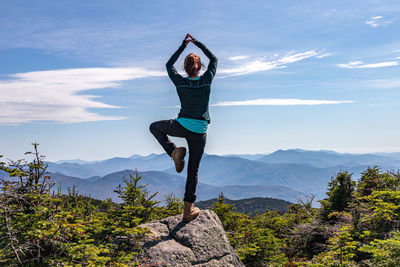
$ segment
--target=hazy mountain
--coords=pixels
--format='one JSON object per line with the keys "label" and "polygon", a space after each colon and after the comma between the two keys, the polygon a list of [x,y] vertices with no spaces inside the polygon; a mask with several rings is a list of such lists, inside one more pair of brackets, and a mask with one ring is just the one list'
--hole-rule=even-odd
{"label": "hazy mountain", "polygon": [[91,164],[99,161],[88,161],[77,159],[73,159],[75,160],[60,160],[53,163],[57,163],[60,164],[65,163],[69,163],[84,164]]}
{"label": "hazy mountain", "polygon": [[[221,156],[204,154],[199,170],[199,182],[215,186],[224,186],[228,185],[253,186],[261,185],[268,186],[282,186],[291,188],[304,193],[316,195],[316,200],[324,198],[328,182],[338,171],[346,169],[354,173],[353,178],[356,179],[360,176],[360,172],[364,170],[370,165],[380,165],[384,170],[400,168],[400,161],[392,156],[372,154],[344,154],[326,150],[316,151],[309,151],[298,149],[280,150],[264,156],[260,154],[256,157],[262,156],[257,160],[243,159],[240,155],[230,156]],[[114,158],[102,161],[84,164],[70,163],[49,163],[48,171],[61,173],[74,177],[85,178],[90,177],[89,182],[98,182],[104,175],[127,169],[137,169],[141,171],[163,171],[172,175],[177,175],[186,180],[187,168],[180,174],[176,174],[173,162],[167,154],[162,154],[151,154],[147,156],[133,155],[128,158]],[[250,154],[242,154],[244,158]],[[185,160],[188,162],[188,155]]]}
{"label": "hazy mountain", "polygon": [[[237,164],[235,159],[244,159],[272,164],[286,164],[309,165],[320,168],[334,167],[338,166],[344,168],[361,166],[378,165],[385,169],[396,169],[400,168],[400,153],[362,154],[349,154],[326,150],[314,151],[298,149],[292,149],[288,150],[279,150],[269,154],[249,154],[223,155],[219,156],[204,154],[200,170],[205,169],[210,169],[205,158],[211,157],[229,158],[232,163],[226,166]],[[133,155],[127,158],[117,157],[101,161],[93,161],[91,162],[79,160],[70,160],[54,162],[47,162],[49,166],[48,170],[52,172],[57,172],[76,177],[85,178],[96,176],[103,176],[110,173],[128,169],[134,170],[135,168],[141,171],[163,171],[174,167],[173,162],[165,152],[161,154],[152,154],[145,156],[137,155]],[[188,162],[188,154],[185,161]]]}
{"label": "hazy mountain", "polygon": [[252,160],[258,160],[267,154],[224,154],[226,155],[222,155],[220,156],[231,157],[236,157]]}
{"label": "hazy mountain", "polygon": [[[292,203],[284,200],[271,198],[260,198],[262,197],[240,199],[238,200],[232,200],[225,197],[224,203],[233,205],[235,206],[234,211],[243,213],[248,214],[253,214],[257,213],[261,214],[265,212],[266,209],[278,211],[281,213],[287,212],[287,206],[291,205]],[[201,209],[207,209],[212,208],[214,203],[218,201],[218,198],[214,198],[208,200],[196,202],[195,205]]]}
{"label": "hazy mountain", "polygon": [[160,154],[152,153],[146,156],[142,156],[142,155],[135,154],[129,157],[129,158],[133,159],[137,159],[140,158],[145,159],[147,160],[156,158],[161,155],[162,155],[164,154]]}
{"label": "hazy mountain", "polygon": [[377,155],[387,156],[390,157],[395,158],[400,160],[400,152],[397,152],[393,153],[377,153]]}
{"label": "hazy mountain", "polygon": [[[254,161],[236,157],[228,157],[212,155],[205,155],[202,160],[199,170],[199,176],[203,183],[215,185],[277,185],[282,186],[295,185],[303,182],[298,180],[299,176],[308,176],[303,179],[304,183],[317,176],[326,176],[328,172],[323,168],[317,168],[309,165],[293,164],[270,164],[258,161]],[[171,168],[165,171],[171,174],[176,173],[174,168]],[[177,175],[184,177],[187,176],[185,171]]]}
{"label": "hazy mountain", "polygon": [[127,169],[144,171],[148,171],[152,170],[159,171],[169,168],[173,166],[173,162],[167,154],[152,154],[148,156],[133,155],[129,158],[116,157],[102,161],[85,163],[78,163],[62,162],[64,163],[47,162],[49,172],[55,172],[62,173],[66,175],[82,178],[86,178],[96,176],[103,176],[107,174]]}
{"label": "hazy mountain", "polygon": [[[51,178],[56,181],[55,191],[61,186],[62,192],[67,192],[74,184],[79,193],[100,199],[104,199],[110,197],[115,201],[119,202],[117,195],[114,191],[119,184],[124,185],[123,178],[130,174],[135,175],[135,171],[125,170],[100,177],[96,177],[96,179],[84,179],[68,176],[58,173],[50,174]],[[264,197],[281,198],[290,201],[295,202],[299,199],[304,199],[304,194],[289,188],[280,186],[242,186],[238,185],[228,186],[214,186],[202,183],[198,183],[196,190],[197,200],[204,200],[217,197],[222,191],[225,196],[231,199],[236,199],[254,197]],[[137,172],[142,178],[139,184],[147,184],[147,188],[151,193],[160,192],[154,197],[158,200],[164,201],[166,196],[172,192],[178,197],[183,198],[186,179],[177,175],[173,175],[157,171]]]}
{"label": "hazy mountain", "polygon": [[87,178],[86,177],[85,181],[92,182],[94,182],[101,179],[103,177],[99,176],[95,176]]}
{"label": "hazy mountain", "polygon": [[[344,166],[337,166],[326,168],[321,168],[306,164],[280,163],[271,164],[258,161],[253,161],[235,157],[227,157],[211,155],[207,155],[203,157],[199,171],[199,179],[203,182],[208,184],[217,186],[226,185],[272,185],[289,187],[302,192],[316,195],[316,200],[324,198],[328,183],[331,177],[335,175],[338,171],[346,169],[354,173],[353,178],[356,179],[360,176],[360,172],[366,169],[369,165],[361,165],[352,167]],[[171,174],[175,172],[175,168],[171,168],[165,171]],[[186,173],[185,171],[177,175],[185,177]]]}
{"label": "hazy mountain", "polygon": [[338,166],[338,165],[351,167],[361,165],[379,165],[385,167],[400,167],[400,159],[389,155],[367,154],[357,154],[339,153],[332,151],[321,150],[319,151],[313,151],[297,149],[292,149],[288,150],[279,150],[258,159],[260,161],[268,163],[284,163],[307,164],[318,167],[327,167]]}

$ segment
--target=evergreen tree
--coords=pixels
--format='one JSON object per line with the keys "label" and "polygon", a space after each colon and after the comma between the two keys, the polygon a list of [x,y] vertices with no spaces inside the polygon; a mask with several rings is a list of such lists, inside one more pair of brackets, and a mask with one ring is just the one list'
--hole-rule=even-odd
{"label": "evergreen tree", "polygon": [[[0,162],[0,169],[8,173],[10,179],[1,181],[0,206],[0,266],[133,266],[137,266],[136,256],[141,250],[141,239],[149,233],[146,228],[134,227],[142,222],[146,222],[154,216],[154,206],[157,202],[152,200],[153,195],[149,196],[142,186],[138,186],[139,176],[126,178],[126,185],[118,190],[125,203],[117,204],[112,202],[108,199],[104,201],[94,200],[79,194],[74,186],[66,195],[60,193],[51,195],[51,187],[55,184],[46,173],[46,166],[43,161],[43,157],[38,152],[38,143],[33,143],[34,151],[25,153],[34,157],[30,163],[25,160],[11,161],[7,163]],[[95,201],[100,207],[94,206]]]}
{"label": "evergreen tree", "polygon": [[370,195],[373,191],[386,190],[398,190],[400,185],[399,182],[399,175],[389,172],[384,172],[377,166],[373,166],[375,167],[370,167],[366,170],[361,173],[361,177],[358,182],[357,187],[357,192],[360,197],[366,196]]}
{"label": "evergreen tree", "polygon": [[341,212],[347,210],[353,198],[353,193],[355,189],[355,182],[351,180],[352,174],[347,171],[341,171],[337,173],[336,177],[332,177],[328,185],[328,190],[327,194],[328,196],[325,200],[320,201],[322,206],[321,209],[321,215],[324,220],[330,220],[335,218],[329,218],[329,215],[333,212]]}

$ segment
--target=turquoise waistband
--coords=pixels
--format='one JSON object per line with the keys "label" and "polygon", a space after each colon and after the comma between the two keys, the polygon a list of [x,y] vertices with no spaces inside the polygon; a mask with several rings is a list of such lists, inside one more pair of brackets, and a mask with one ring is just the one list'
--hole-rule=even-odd
{"label": "turquoise waistband", "polygon": [[204,120],[200,120],[188,118],[184,118],[182,117],[176,119],[182,126],[190,131],[198,133],[206,133],[208,126],[208,122]]}

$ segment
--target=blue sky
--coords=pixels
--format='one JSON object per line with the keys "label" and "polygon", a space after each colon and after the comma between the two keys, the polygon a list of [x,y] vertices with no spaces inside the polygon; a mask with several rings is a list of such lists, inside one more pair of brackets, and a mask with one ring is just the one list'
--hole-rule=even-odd
{"label": "blue sky", "polygon": [[[150,122],[177,117],[179,100],[174,87],[165,70],[165,64],[188,32],[205,44],[219,59],[217,74],[213,82],[210,103],[211,122],[205,152],[212,154],[245,153],[266,153],[288,148],[325,149],[355,153],[400,151],[399,99],[400,95],[400,40],[398,36],[400,28],[400,3],[395,1],[188,1],[36,1],[0,1],[0,154],[12,159],[21,158],[32,142],[40,142],[40,150],[50,160],[77,158],[91,160],[136,154],[162,153],[162,149],[149,131]],[[191,52],[198,53],[207,67],[208,60],[202,52],[190,43],[175,65],[183,76],[183,57]],[[172,138],[179,145],[187,144],[183,139]]]}

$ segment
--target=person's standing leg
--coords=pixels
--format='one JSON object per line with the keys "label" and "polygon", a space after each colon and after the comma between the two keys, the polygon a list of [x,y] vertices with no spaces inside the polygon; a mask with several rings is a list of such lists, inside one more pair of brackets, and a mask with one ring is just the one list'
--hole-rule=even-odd
{"label": "person's standing leg", "polygon": [[171,152],[172,153],[176,146],[168,137],[167,135],[177,137],[186,137],[187,132],[184,130],[187,130],[174,119],[170,119],[168,120],[162,120],[151,123],[149,129],[150,131],[155,137],[164,149],[169,156],[171,156]]}
{"label": "person's standing leg", "polygon": [[185,189],[184,201],[191,202],[191,203],[195,202],[196,198],[195,191],[196,193],[196,188],[198,181],[198,173],[200,162],[204,152],[206,141],[207,133],[202,134],[194,133],[189,135],[186,139],[188,143],[189,151],[189,159],[187,171],[187,177]]}

